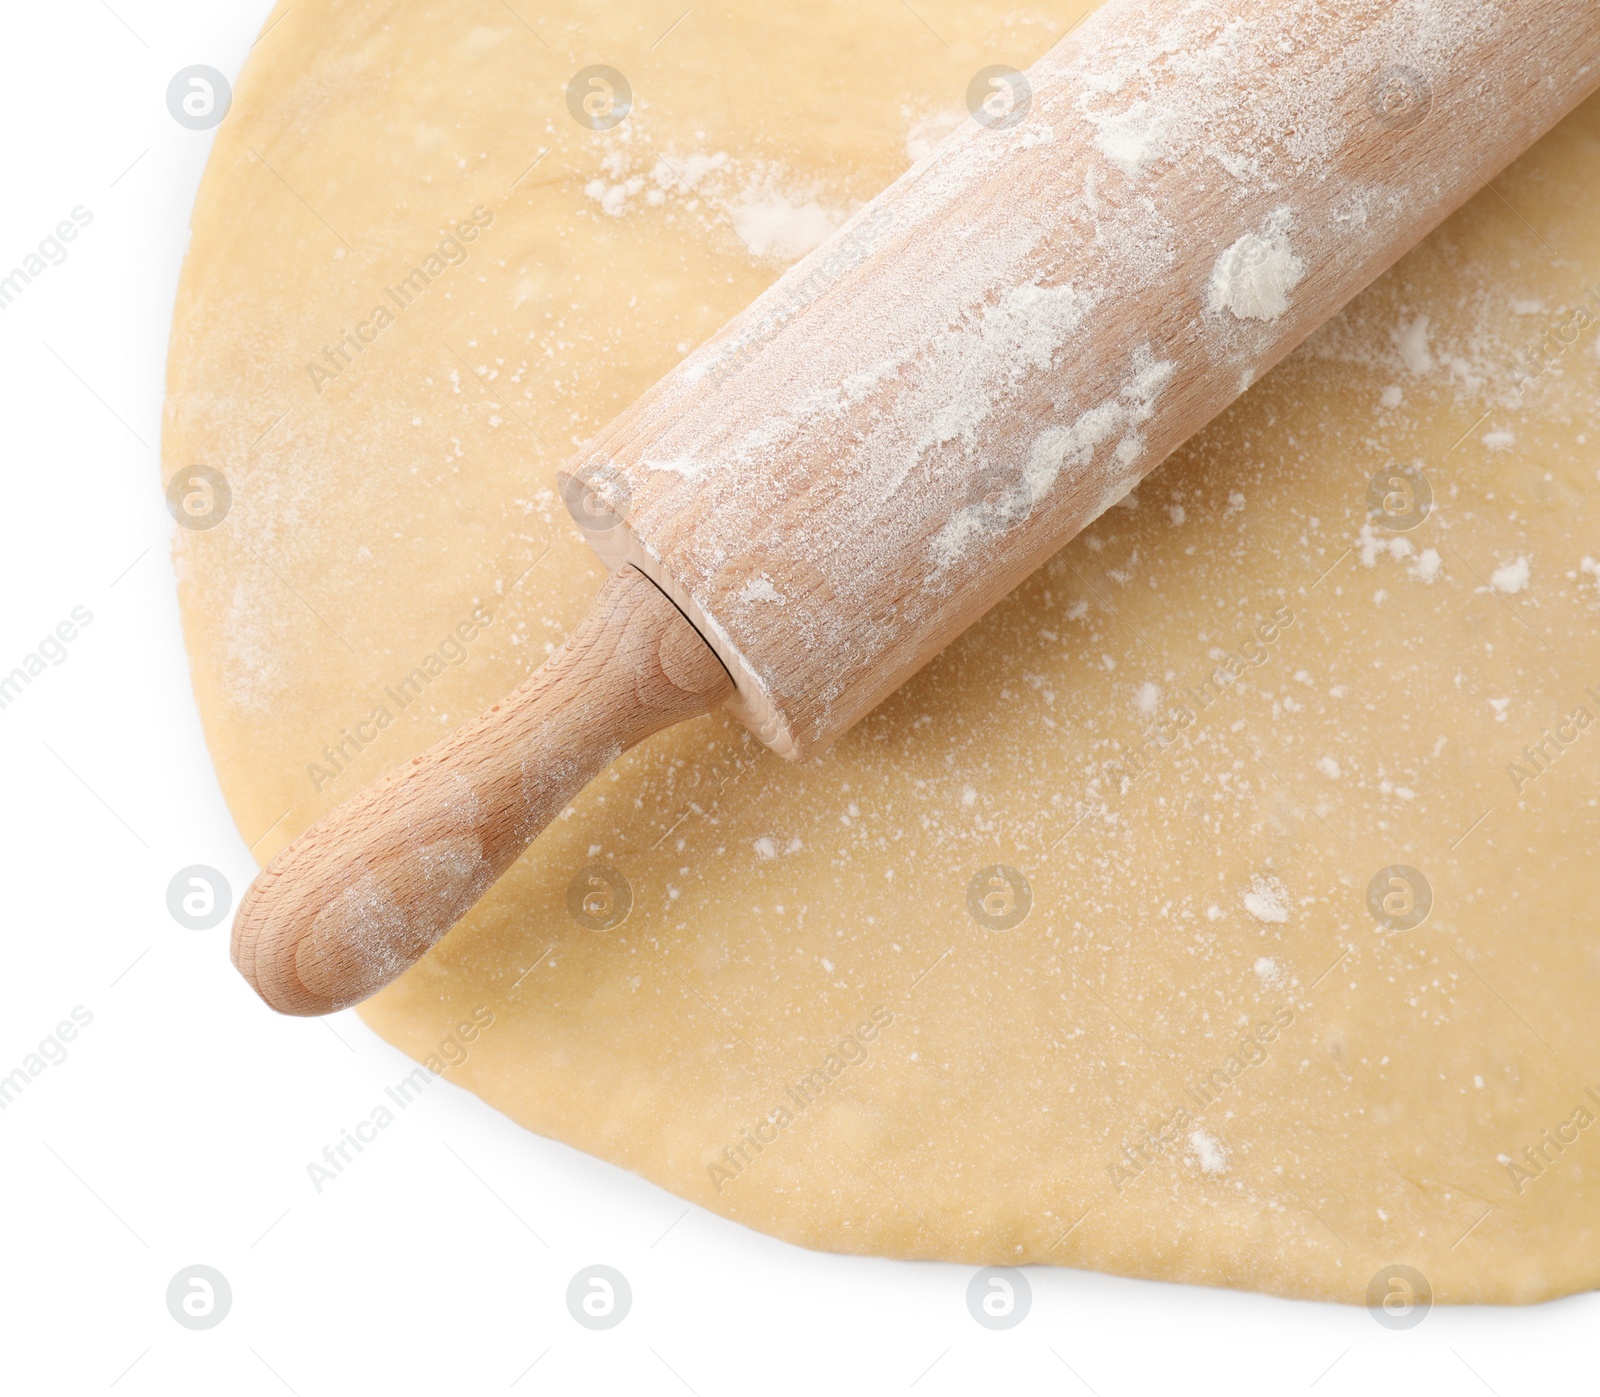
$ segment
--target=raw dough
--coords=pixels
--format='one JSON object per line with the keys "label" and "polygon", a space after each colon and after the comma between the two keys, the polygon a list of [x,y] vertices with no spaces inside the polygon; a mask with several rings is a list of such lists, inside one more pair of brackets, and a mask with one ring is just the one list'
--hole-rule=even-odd
{"label": "raw dough", "polygon": [[[1600,1270],[1600,1083],[1595,776],[1600,767],[1600,103],[1590,103],[820,761],[787,766],[722,715],[668,732],[617,763],[426,960],[362,1011],[369,1024],[421,1060],[466,1023],[474,1041],[450,1076],[526,1126],[621,1164],[712,1210],[805,1245],[896,1256],[1048,1263],[1358,1302],[1380,1267],[1415,1266],[1443,1301],[1529,1301],[1594,1285]],[[203,183],[174,326],[164,467],[223,471],[233,503],[220,527],[176,530],[175,561],[205,731],[239,827],[263,862],[320,813],[499,697],[561,640],[601,580],[551,487],[562,457],[963,116],[967,82],[989,63],[1024,67],[1082,12],[1082,5],[942,5],[933,38],[903,6],[698,7],[653,48],[672,17],[640,5],[394,7],[281,5],[247,65]],[[633,110],[609,132],[582,129],[567,110],[567,79],[594,62],[626,73]],[[1404,532],[1371,522],[1368,480],[1398,513],[1415,497],[1419,462],[1434,508]]]}

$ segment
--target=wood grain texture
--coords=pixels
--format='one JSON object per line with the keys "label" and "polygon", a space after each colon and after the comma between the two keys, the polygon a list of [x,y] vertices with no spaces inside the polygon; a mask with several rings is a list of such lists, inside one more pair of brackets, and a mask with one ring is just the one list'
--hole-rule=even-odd
{"label": "wood grain texture", "polygon": [[679,604],[735,675],[734,712],[779,753],[797,759],[832,742],[1058,550],[1572,108],[1600,82],[1600,6],[1589,0],[1110,0],[1027,72],[1028,87],[995,88],[996,110],[958,130],[603,430],[568,468],[599,504],[573,510],[609,566],[640,566]]}
{"label": "wood grain texture", "polygon": [[231,936],[233,962],[266,1002],[283,1013],[309,1015],[332,1012],[368,997],[408,968],[466,912],[585,784],[624,750],[666,726],[716,709],[733,691],[727,672],[674,605],[640,572],[626,567],[609,578],[578,628],[536,673],[501,702],[346,802],[294,840],[261,872],[241,902]]}
{"label": "wood grain texture", "polygon": [[562,478],[563,497],[616,576],[574,639],[514,696],[317,824],[273,861],[240,906],[234,960],[270,1004],[291,1013],[323,1013],[370,995],[412,963],[479,897],[576,791],[631,742],[724,701],[770,746],[795,759],[825,747],[914,673],[1600,84],[1600,7],[1587,0],[1110,0],[1028,72],[1007,77],[970,120],[599,434]]}

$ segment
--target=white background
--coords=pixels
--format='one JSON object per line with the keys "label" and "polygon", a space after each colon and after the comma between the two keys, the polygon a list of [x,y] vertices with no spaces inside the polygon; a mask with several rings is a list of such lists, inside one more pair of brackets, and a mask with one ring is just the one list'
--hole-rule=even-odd
{"label": "white background", "polygon": [[[192,200],[211,139],[172,120],[164,96],[174,72],[200,62],[237,75],[268,4],[60,0],[10,8],[0,75],[0,112],[9,135],[0,228],[0,272],[14,265],[79,204],[94,215],[69,252],[0,313],[6,468],[0,544],[0,672],[7,671],[79,605],[94,615],[67,653],[0,714],[7,973],[0,977],[0,1076],[13,1069],[78,1005],[94,1020],[0,1115],[4,1239],[0,1277],[0,1390],[19,1393],[646,1392],[969,1392],[981,1385],[1077,1394],[1404,1391],[1515,1394],[1595,1389],[1600,1301],[1592,1294],[1524,1310],[1433,1310],[1417,1328],[1392,1333],[1365,1310],[1031,1269],[1032,1311],[1012,1330],[990,1332],[967,1313],[970,1268],[813,1255],[715,1218],[612,1167],[525,1132],[441,1080],[335,1183],[315,1193],[305,1167],[412,1066],[348,1013],[326,1021],[278,1019],[262,1007],[227,963],[227,930],[187,931],[169,915],[165,890],[177,869],[201,863],[223,871],[237,899],[255,867],[219,796],[190,693],[168,560],[170,521],[159,487],[158,447],[167,331]],[[567,1312],[568,1281],[592,1262],[617,1267],[632,1284],[632,1309],[617,1328],[592,1333]],[[196,1263],[219,1269],[233,1290],[227,1317],[202,1333],[178,1325],[166,1307],[168,1282]]]}

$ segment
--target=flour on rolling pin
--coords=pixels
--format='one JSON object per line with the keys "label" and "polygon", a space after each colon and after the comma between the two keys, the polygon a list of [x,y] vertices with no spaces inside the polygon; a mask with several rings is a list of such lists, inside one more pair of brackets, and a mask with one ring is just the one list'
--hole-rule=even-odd
{"label": "flour on rolling pin", "polygon": [[1592,90],[1600,78],[1600,10],[1589,0],[1280,0],[1262,12],[1237,0],[1110,0],[1023,78],[1010,74],[1010,105],[985,106],[584,447],[561,484],[570,508],[614,573],[577,631],[507,698],[332,812],[284,849],[239,902],[233,959],[268,1001],[290,1013],[323,1013],[371,994],[440,937],[611,757],[662,728],[726,703],[778,752],[800,758],[835,739],[1102,512]]}
{"label": "flour on rolling pin", "polygon": [[[1009,117],[965,123],[600,434],[572,465],[592,542],[612,566],[634,562],[684,608],[736,678],[735,712],[781,753],[799,757],[831,742],[1102,511],[1592,89],[1600,13],[1578,0],[1529,5],[1448,0],[1285,0],[1268,8],[1212,0],[1111,0],[1031,69]],[[1411,100],[1398,114],[1388,101],[1395,87]]]}

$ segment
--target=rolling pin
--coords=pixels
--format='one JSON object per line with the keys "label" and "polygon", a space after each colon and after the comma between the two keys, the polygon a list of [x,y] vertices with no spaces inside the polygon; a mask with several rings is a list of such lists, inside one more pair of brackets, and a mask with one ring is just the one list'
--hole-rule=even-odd
{"label": "rolling pin", "polygon": [[1109,0],[1024,74],[1001,69],[971,118],[604,429],[559,475],[563,499],[612,574],[578,628],[536,673],[492,708],[333,811],[284,848],[242,898],[231,938],[234,963],[269,1005],[291,1015],[328,1013],[368,997],[408,968],[462,916],[584,786],[622,751],[668,725],[726,706],[776,752],[795,760],[825,749],[1600,85],[1600,5],[1588,0]]}

